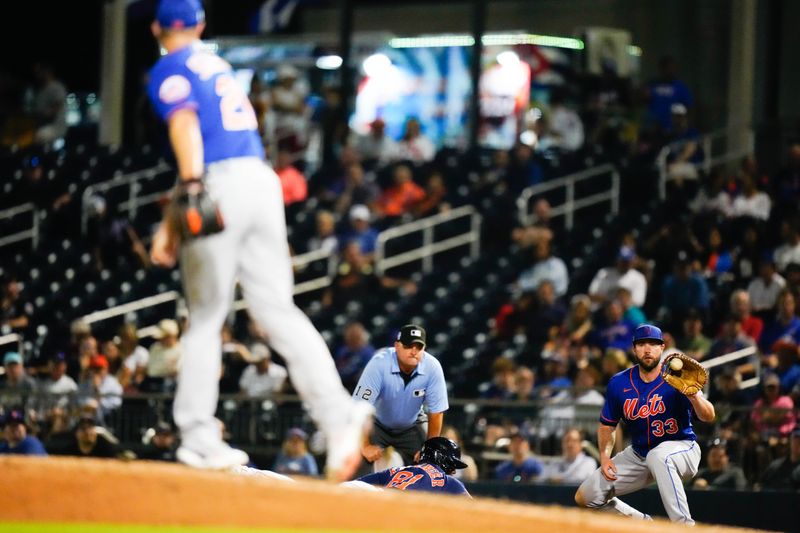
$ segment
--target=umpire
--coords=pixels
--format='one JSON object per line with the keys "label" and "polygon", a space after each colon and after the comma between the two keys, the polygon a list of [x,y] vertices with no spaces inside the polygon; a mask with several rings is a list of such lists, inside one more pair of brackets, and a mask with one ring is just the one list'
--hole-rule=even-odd
{"label": "umpire", "polygon": [[[385,447],[392,446],[401,454],[404,464],[413,464],[417,453],[427,439],[439,436],[442,428],[444,412],[449,408],[446,385],[442,368],[438,360],[425,351],[426,331],[418,325],[411,324],[401,327],[393,348],[387,347],[377,352],[366,366],[355,389],[353,397],[373,404],[376,412],[370,443],[363,448],[362,454],[371,464],[381,456]],[[423,403],[427,411],[423,410]]]}

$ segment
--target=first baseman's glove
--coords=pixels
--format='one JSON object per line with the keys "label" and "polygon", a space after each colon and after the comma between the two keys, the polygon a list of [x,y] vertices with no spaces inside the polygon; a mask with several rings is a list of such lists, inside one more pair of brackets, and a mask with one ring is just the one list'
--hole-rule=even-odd
{"label": "first baseman's glove", "polygon": [[192,179],[180,182],[176,185],[170,205],[172,224],[184,242],[193,239],[218,233],[225,228],[223,218],[215,202],[209,195],[201,179]]}
{"label": "first baseman's glove", "polygon": [[[708,379],[708,371],[698,362],[682,353],[675,353],[666,357],[662,365],[662,376],[665,381],[680,392],[688,396],[691,396],[702,390]],[[673,359],[681,360],[680,364],[670,364]],[[672,366],[679,366],[680,368],[676,370]]]}

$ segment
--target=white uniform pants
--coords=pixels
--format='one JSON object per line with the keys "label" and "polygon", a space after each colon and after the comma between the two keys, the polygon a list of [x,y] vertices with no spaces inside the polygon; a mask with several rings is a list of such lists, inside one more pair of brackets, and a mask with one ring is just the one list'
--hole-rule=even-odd
{"label": "white uniform pants", "polygon": [[645,487],[655,480],[666,512],[672,521],[693,524],[682,480],[696,475],[701,457],[700,447],[695,441],[684,440],[663,442],[651,450],[646,458],[642,458],[629,446],[615,456],[613,460],[617,468],[617,481],[609,481],[603,476],[599,467],[579,488],[588,507],[601,507],[614,497],[629,494]]}
{"label": "white uniform pants", "polygon": [[293,304],[293,276],[288,246],[281,189],[277,175],[258,158],[238,158],[210,164],[205,180],[209,191],[217,201],[225,221],[225,231],[184,244],[181,251],[181,265],[184,289],[189,311],[189,327],[181,339],[182,361],[174,406],[174,419],[182,433],[182,445],[199,453],[219,445],[221,441],[220,429],[215,417],[221,366],[221,329],[232,304],[236,280],[241,284],[250,314],[267,334],[269,343],[285,358],[293,385],[305,402],[314,421],[326,435],[345,423],[351,404],[349,395],[342,385],[326,344],[309,319]]}

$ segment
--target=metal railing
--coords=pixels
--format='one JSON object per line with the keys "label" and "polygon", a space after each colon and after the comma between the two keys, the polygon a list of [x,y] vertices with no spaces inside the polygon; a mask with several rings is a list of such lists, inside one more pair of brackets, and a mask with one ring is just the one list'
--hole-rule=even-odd
{"label": "metal railing", "polygon": [[[761,380],[761,365],[759,357],[752,357],[757,355],[757,350],[755,346],[751,346],[746,348],[722,355],[700,363],[708,370],[742,359],[749,358],[753,358],[755,372],[755,376],[749,379],[741,381],[740,389],[744,389],[753,387],[759,385]],[[710,385],[710,381],[706,385],[706,393]]]}
{"label": "metal railing", "polygon": [[[464,206],[459,208],[385,230],[380,233],[377,240],[375,257],[376,273],[381,276],[389,269],[415,261],[422,260],[424,273],[429,273],[433,267],[433,255],[462,246],[470,245],[470,255],[474,259],[480,255],[480,230],[482,219],[481,215],[471,206]],[[422,233],[423,243],[420,247],[390,256],[386,256],[386,243],[394,239],[418,232]],[[434,228],[461,218],[469,218],[471,226],[468,230],[457,235],[434,242]]]}
{"label": "metal railing", "polygon": [[[731,127],[712,132],[701,137],[698,142],[703,154],[703,160],[692,164],[697,170],[701,170],[708,174],[712,168],[720,164],[727,163],[753,154],[755,150],[755,135],[752,129]],[[669,156],[686,143],[680,142],[667,145],[662,148],[656,159],[656,164],[659,174],[659,196],[662,201],[666,198],[666,184],[669,179]],[[716,155],[715,145],[719,144],[718,141],[722,141],[724,148]],[[741,146],[736,146],[737,142]]]}
{"label": "metal railing", "polygon": [[42,217],[40,212],[33,203],[26,203],[0,211],[0,221],[13,218],[13,217],[30,212],[32,217],[31,227],[9,235],[3,236],[0,240],[0,248],[11,244],[29,239],[32,241],[32,247],[37,248],[39,240],[40,221]]}
{"label": "metal railing", "polygon": [[139,181],[152,178],[160,174],[172,170],[168,164],[162,162],[152,167],[116,177],[108,180],[87,186],[82,194],[81,225],[83,235],[87,233],[90,214],[90,198],[97,193],[105,193],[114,188],[128,186],[128,199],[117,206],[120,211],[127,211],[129,220],[133,220],[138,212],[138,208],[158,201],[166,191],[160,191],[146,195],[139,196]]}
{"label": "metal railing", "polygon": [[[566,197],[564,203],[559,205],[552,205],[550,210],[551,218],[564,216],[566,230],[572,230],[574,223],[574,214],[578,210],[604,202],[610,202],[610,211],[616,215],[619,211],[620,185],[620,175],[618,170],[614,165],[605,164],[529,187],[522,191],[517,201],[518,214],[520,222],[527,227],[535,222],[535,216],[530,210],[530,202],[536,196],[549,191],[564,188]],[[611,182],[607,190],[576,199],[575,194],[576,184],[594,178],[607,175],[611,177]]]}

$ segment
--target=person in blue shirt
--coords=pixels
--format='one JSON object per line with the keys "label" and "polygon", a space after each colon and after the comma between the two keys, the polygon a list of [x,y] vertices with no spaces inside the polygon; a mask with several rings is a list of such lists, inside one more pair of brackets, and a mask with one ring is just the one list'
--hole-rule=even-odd
{"label": "person in blue shirt", "polygon": [[693,104],[693,97],[687,85],[677,77],[677,65],[673,57],[665,56],[659,60],[659,77],[648,84],[647,90],[648,98],[648,118],[652,121],[663,131],[668,131],[672,126],[672,116],[671,111],[672,105],[678,103],[683,105],[687,108],[691,108]]}
{"label": "person in blue shirt", "polygon": [[[601,466],[582,483],[574,497],[578,506],[606,510],[639,519],[651,519],[647,515],[623,502],[617,497],[637,491],[656,481],[662,502],[671,521],[694,525],[682,481],[697,474],[701,453],[692,425],[692,417],[696,415],[701,421],[710,422],[716,417],[714,408],[701,391],[693,395],[685,395],[665,382],[661,372],[663,351],[666,347],[661,329],[651,324],[641,324],[633,333],[633,352],[636,365],[615,375],[609,382],[597,432]],[[615,443],[617,425],[620,421],[624,422],[631,435],[631,445],[612,457]]]}
{"label": "person in blue shirt", "polygon": [[[368,445],[363,447],[362,454],[367,461],[372,463],[381,457],[384,448],[391,446],[401,454],[404,464],[413,464],[417,453],[426,439],[439,436],[442,428],[444,412],[449,408],[445,378],[441,365],[435,357],[426,351],[426,332],[420,325],[408,324],[400,329],[393,347],[378,351],[364,369],[353,394],[354,399],[370,402],[375,408],[375,418]],[[423,411],[423,404],[428,412]]]}
{"label": "person in blue shirt", "polygon": [[495,479],[506,482],[521,483],[531,482],[543,473],[543,465],[531,455],[530,443],[526,435],[520,432],[516,432],[511,435],[509,445],[510,459],[501,463],[495,468],[494,475]]}
{"label": "person in blue shirt", "polygon": [[308,451],[307,442],[308,438],[308,434],[300,428],[295,427],[289,430],[283,443],[281,452],[278,454],[273,467],[273,471],[287,475],[293,475],[318,476],[318,468],[315,459]]}
{"label": "person in blue shirt", "polygon": [[369,342],[367,332],[362,323],[355,321],[346,326],[343,336],[343,343],[334,354],[334,360],[343,384],[349,391],[353,391],[364,368],[375,353],[375,349]]}
{"label": "person in blue shirt", "polygon": [[471,496],[461,481],[453,477],[457,469],[466,469],[468,465],[461,460],[461,450],[457,443],[444,437],[434,437],[425,441],[420,451],[419,461],[412,465],[388,469],[361,477],[357,480],[371,485],[400,490],[438,492],[457,495]]}
{"label": "person in blue shirt", "polygon": [[225,224],[219,233],[182,241],[169,208],[153,237],[150,256],[154,264],[172,269],[180,256],[183,286],[189,313],[189,326],[181,338],[182,359],[173,408],[174,420],[180,431],[181,443],[175,454],[179,461],[197,468],[224,469],[248,463],[248,455],[224,442],[216,416],[221,368],[222,327],[231,307],[237,282],[241,287],[251,316],[288,363],[293,384],[327,441],[327,476],[340,482],[354,475],[372,414],[372,407],[352,400],[340,379],[325,341],[293,300],[294,279],[288,243],[280,179],[265,161],[264,149],[258,130],[258,119],[245,91],[236,80],[231,65],[201,42],[205,16],[200,0],[160,0],[151,29],[161,49],[166,52],[151,69],[147,92],[157,113],[166,124],[181,184],[196,190],[206,188]]}
{"label": "person in blue shirt", "polygon": [[3,419],[3,436],[4,442],[0,443],[0,455],[7,455],[11,454],[18,455],[46,456],[48,455],[43,445],[39,439],[33,436],[27,434],[27,427],[25,423],[24,415],[21,410],[15,409],[8,412]]}

